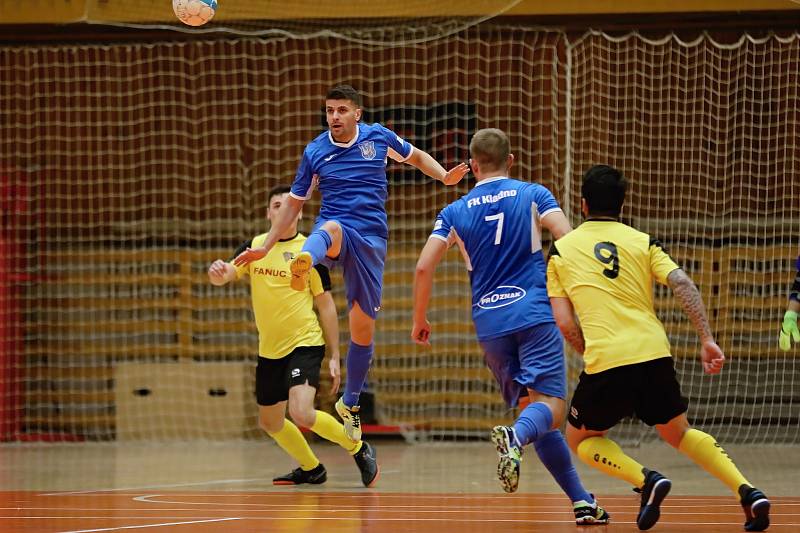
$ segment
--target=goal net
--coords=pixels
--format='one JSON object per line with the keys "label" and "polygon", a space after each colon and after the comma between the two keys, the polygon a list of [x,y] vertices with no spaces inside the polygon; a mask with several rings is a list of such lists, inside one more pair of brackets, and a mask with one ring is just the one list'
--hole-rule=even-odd
{"label": "goal net", "polygon": [[[746,36],[726,45],[704,36],[686,43],[671,35],[655,42],[634,34],[618,38],[594,32],[576,36],[473,18],[474,23],[429,39],[405,39],[403,47],[317,31],[262,36],[146,43],[0,47],[0,188],[3,222],[0,232],[0,416],[3,440],[242,439],[259,435],[252,381],[257,343],[246,282],[213,288],[204,274],[213,259],[228,258],[241,242],[266,230],[267,190],[291,180],[305,144],[324,129],[321,101],[328,87],[346,80],[364,93],[366,121],[381,121],[449,167],[466,159],[470,134],[485,126],[508,131],[516,158],[514,176],[542,183],[552,189],[575,225],[579,222],[579,178],[589,165],[603,161],[620,167],[633,182],[625,215],[634,225],[660,238],[701,287],[719,343],[731,359],[722,376],[710,378],[700,374],[696,336],[667,290],[657,289],[659,313],[668,328],[693,423],[716,433],[725,442],[798,442],[797,352],[778,352],[776,338],[800,233],[800,183],[797,178],[798,37],[755,39]],[[409,339],[413,267],[438,210],[474,185],[472,178],[449,190],[405,166],[389,163],[390,242],[370,387],[375,396],[377,421],[419,438],[483,437],[492,425],[513,419],[484,363],[471,326],[468,278],[457,252],[451,251],[438,270],[430,314],[434,329],[431,349],[417,348]],[[616,431],[630,441],[650,434],[629,421]],[[341,278],[334,276],[344,342],[347,330]],[[307,203],[301,229],[308,231],[319,205],[317,196]],[[580,359],[569,352],[571,389],[580,370]],[[332,403],[324,380],[318,399],[324,408]]]}
{"label": "goal net", "polygon": [[[568,110],[569,115],[567,180],[578,179],[580,172],[600,161],[622,168],[633,181],[623,215],[635,226],[659,238],[698,285],[707,307],[712,328],[728,360],[722,375],[711,378],[702,374],[697,336],[667,288],[657,288],[657,308],[669,334],[684,395],[690,399],[689,417],[694,424],[708,429],[724,442],[797,442],[799,417],[797,352],[785,355],[777,349],[777,333],[786,304],[795,259],[800,251],[800,181],[795,175],[800,149],[795,141],[800,116],[796,69],[800,63],[798,36],[754,38],[744,34],[722,45],[705,34],[688,43],[673,35],[652,41],[634,33],[617,39],[592,31],[569,45]],[[579,186],[571,185],[571,206],[579,203]],[[629,429],[631,436],[643,435],[637,423]]]}

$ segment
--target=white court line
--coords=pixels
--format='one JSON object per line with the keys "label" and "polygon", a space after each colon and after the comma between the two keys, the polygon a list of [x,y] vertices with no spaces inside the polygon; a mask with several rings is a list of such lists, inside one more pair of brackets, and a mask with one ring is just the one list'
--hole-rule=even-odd
{"label": "white court line", "polygon": [[[539,524],[574,524],[574,519],[558,520],[514,519],[505,518],[463,519],[449,517],[435,518],[422,518],[400,517],[393,518],[383,517],[359,518],[337,517],[280,517],[280,521],[357,521],[366,523],[371,522],[451,522],[474,523],[516,523]],[[238,520],[253,521],[274,520],[274,517],[255,518],[235,517],[228,518],[164,523],[135,526],[121,526],[109,528],[63,531],[59,533],[89,533],[94,532],[178,525]],[[661,520],[659,526],[707,526],[711,525],[728,526],[741,526],[741,522],[678,522]],[[778,524],[771,523],[770,528],[790,527],[795,528],[797,524],[793,523]],[[78,519],[83,517],[13,517],[17,519],[22,518],[73,518]],[[635,521],[614,521],[613,524],[635,524]]]}
{"label": "white court line", "polygon": [[90,490],[63,492],[55,492],[39,494],[41,496],[61,496],[72,495],[89,494],[99,492],[119,492],[124,491],[147,490],[165,488],[196,486],[220,484],[225,484],[240,483],[258,481],[266,481],[266,478],[249,478],[247,479],[237,479],[215,480],[187,483],[154,485],[116,488],[94,489]]}
{"label": "white court line", "polygon": [[[311,505],[296,505],[264,504],[265,509],[239,509],[238,513],[294,513],[312,511],[323,513],[361,512],[367,510],[377,510],[389,512],[398,511],[416,510],[420,513],[456,513],[475,514],[484,513],[485,509],[466,508],[440,508],[433,506],[386,506],[376,505],[372,506],[322,507]],[[128,512],[133,510],[144,513],[189,512],[199,510],[190,507],[184,508],[164,508],[142,509],[120,508],[46,507],[0,507],[0,510],[33,511],[33,510],[69,512],[87,512],[91,511]],[[502,513],[511,515],[534,514],[562,514],[569,511],[565,505],[563,509],[547,510],[540,510],[535,508],[525,509],[504,509]],[[710,515],[714,516],[720,514],[712,512],[671,511],[669,515]],[[800,516],[798,512],[770,512],[770,517],[791,517]],[[209,513],[228,513],[230,509],[206,509],[202,512]],[[14,516],[0,516],[0,520],[14,518]],[[632,506],[624,506],[634,511],[639,508]],[[623,507],[616,507],[614,511],[622,511]],[[249,517],[238,517],[244,519]]]}
{"label": "white court line", "polygon": [[[538,501],[545,500],[564,500],[565,496],[558,494],[518,493],[512,494],[480,493],[447,494],[432,492],[382,492],[378,489],[369,490],[362,488],[346,489],[335,487],[336,492],[327,492],[321,489],[303,490],[273,490],[236,492],[228,491],[223,493],[217,492],[196,492],[170,493],[169,497],[206,497],[225,498],[260,495],[265,496],[276,496],[314,495],[323,496],[327,499],[342,498],[350,498],[367,495],[387,499],[399,498],[405,500],[410,496],[417,497],[426,497],[437,500],[471,500],[477,498],[484,500],[500,500],[506,502],[510,500],[525,500],[534,498]],[[730,505],[725,503],[720,503],[720,499],[728,499],[732,502],[736,501],[734,497],[726,495],[712,496],[697,496],[684,495],[680,496],[668,496],[666,501],[674,503],[681,502],[689,502],[701,506],[709,503],[725,505]],[[631,494],[598,496],[598,500],[606,501],[633,500],[639,500],[640,496],[632,492]],[[771,501],[780,505],[793,505],[800,504],[800,500],[789,500],[792,496],[777,496],[784,499],[776,500],[774,496]],[[740,507],[739,503],[730,503],[734,507]],[[104,496],[102,493],[96,496]]]}
{"label": "white court line", "polygon": [[[401,517],[327,517],[315,516],[313,517],[278,517],[282,521],[357,521],[366,523],[371,522],[450,522],[477,523],[514,523],[545,524],[574,524],[574,519],[558,520],[524,519],[506,518],[474,518],[440,517],[422,518],[405,516]],[[274,516],[266,517],[234,517],[220,518],[131,526],[121,526],[110,528],[64,531],[60,533],[84,533],[165,526],[238,520],[253,521],[276,520]],[[0,518],[14,520],[24,519],[45,520],[57,520],[68,519],[72,520],[89,519],[150,519],[146,517],[71,516],[15,516]],[[740,526],[742,522],[678,522],[661,520],[660,525],[665,526],[696,526],[715,525]],[[772,522],[770,528],[791,527],[796,529],[796,523],[776,523]],[[615,520],[613,524],[635,524],[635,521],[627,521]]]}
{"label": "white court line", "polygon": [[134,529],[180,525],[216,522],[239,520],[239,518],[224,518],[220,519],[200,520],[191,521],[177,522],[130,526],[121,526],[109,528],[88,529],[80,530],[73,530],[61,532],[62,533],[84,533],[108,531],[114,531],[128,529]]}
{"label": "white court line", "polygon": [[[259,482],[272,482],[267,478],[261,477],[259,478],[233,479],[214,480],[198,482],[171,484],[152,485],[131,487],[113,488],[96,489],[77,491],[44,493],[40,496],[60,496],[86,494],[105,492],[116,492],[140,490],[146,490],[207,485],[240,483]],[[390,470],[388,471],[381,471],[381,475],[398,473],[400,470]]]}
{"label": "white court line", "polygon": [[[443,504],[425,505],[427,504],[405,505],[379,504],[349,505],[345,508],[334,506],[322,506],[314,503],[306,504],[274,503],[239,503],[207,502],[197,502],[153,498],[173,497],[177,495],[151,494],[133,497],[134,501],[160,504],[235,507],[260,507],[266,510],[281,508],[288,511],[297,510],[329,510],[334,511],[349,510],[382,509],[389,510],[418,509],[422,510],[431,509],[443,512],[485,512],[481,509],[476,510],[470,506],[461,507]],[[680,504],[669,498],[667,505],[662,503],[661,509],[706,509],[709,505],[696,502],[692,505]],[[729,507],[737,509],[741,507],[739,503],[720,503],[712,501],[718,507]],[[628,505],[614,505],[615,509],[629,508],[635,510],[639,508],[639,504],[630,504]],[[507,512],[544,512],[531,509],[517,511],[507,507]],[[685,513],[677,512],[677,514],[719,514],[714,512],[690,512]],[[783,502],[772,502],[774,506],[783,506],[788,504]],[[192,497],[197,495],[187,494],[182,496]],[[557,500],[564,500],[564,496],[559,496]],[[793,516],[797,513],[787,513],[787,515]],[[207,495],[212,498],[218,495]],[[309,493],[296,493],[300,495]]]}

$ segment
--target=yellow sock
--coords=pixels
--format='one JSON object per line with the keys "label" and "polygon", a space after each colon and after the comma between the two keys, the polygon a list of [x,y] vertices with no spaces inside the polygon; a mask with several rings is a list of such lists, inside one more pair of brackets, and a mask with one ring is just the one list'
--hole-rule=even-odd
{"label": "yellow sock", "polygon": [[320,436],[326,439],[337,444],[353,455],[361,448],[361,441],[353,442],[345,435],[343,427],[333,416],[325,412],[317,410],[315,422],[310,429]]}
{"label": "yellow sock", "polygon": [[604,437],[589,437],[581,442],[577,449],[579,458],[585,463],[605,473],[628,482],[638,488],[643,487],[645,477],[643,471],[643,466],[625,454],[616,442]]}
{"label": "yellow sock", "polygon": [[296,425],[288,420],[284,420],[284,424],[281,430],[275,433],[268,433],[278,444],[281,448],[297,461],[302,469],[307,471],[316,468],[320,463],[300,431]]}
{"label": "yellow sock", "polygon": [[712,436],[695,429],[689,429],[684,435],[679,446],[680,451],[721,481],[730,488],[735,495],[739,497],[739,486],[744,485],[750,486],[749,482],[741,473],[725,451]]}

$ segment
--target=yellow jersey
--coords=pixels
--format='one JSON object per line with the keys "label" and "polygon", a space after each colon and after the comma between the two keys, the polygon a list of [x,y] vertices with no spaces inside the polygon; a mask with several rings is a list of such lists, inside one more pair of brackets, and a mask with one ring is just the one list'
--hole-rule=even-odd
{"label": "yellow jersey", "polygon": [[[246,274],[250,276],[252,304],[259,336],[259,356],[271,359],[278,359],[287,355],[299,346],[315,346],[324,345],[324,337],[316,314],[313,309],[313,298],[330,289],[330,279],[327,269],[319,264],[310,273],[310,287],[308,291],[296,291],[290,287],[291,274],[289,268],[289,263],[301,250],[306,237],[299,233],[292,238],[278,241],[266,256],[245,266],[235,268],[239,279]],[[253,238],[251,242],[243,244],[233,257],[248,247],[257,247],[262,245],[267,237],[266,233]]]}
{"label": "yellow jersey", "polygon": [[653,299],[653,280],[666,285],[667,276],[679,267],[670,257],[659,242],[647,235],[615,220],[590,219],[554,243],[547,266],[547,288],[549,297],[567,297],[572,302],[582,329],[585,342],[584,362],[586,374],[593,374],[612,368],[671,356],[669,343],[663,325],[655,314]]}

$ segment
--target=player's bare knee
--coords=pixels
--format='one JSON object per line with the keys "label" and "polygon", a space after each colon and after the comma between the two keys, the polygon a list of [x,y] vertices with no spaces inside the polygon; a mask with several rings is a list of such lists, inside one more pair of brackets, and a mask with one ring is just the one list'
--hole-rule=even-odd
{"label": "player's bare knee", "polygon": [[357,330],[351,329],[351,340],[356,344],[363,346],[368,346],[373,343],[374,335],[372,330],[367,329]]}
{"label": "player's bare knee", "polygon": [[276,404],[268,406],[259,406],[259,427],[267,433],[278,433],[283,427],[285,418],[286,402],[280,402]]}
{"label": "player's bare knee", "polygon": [[669,424],[657,425],[655,427],[662,439],[673,447],[677,449],[679,448],[684,435],[689,428],[688,423],[684,424],[678,421],[671,421]]}
{"label": "player's bare knee", "polygon": [[680,438],[676,438],[671,432],[667,431],[662,431],[659,429],[658,431],[662,439],[667,443],[674,448],[679,448],[680,442]]}
{"label": "player's bare knee", "polygon": [[360,304],[356,301],[354,301],[349,314],[349,321],[350,333],[352,341],[359,345],[366,346],[372,343],[374,335],[375,325],[375,321],[361,309]]}
{"label": "player's bare knee", "polygon": [[560,398],[539,393],[529,388],[529,395],[532,402],[538,402],[546,404],[551,411],[552,420],[551,429],[556,429],[560,427],[564,420],[566,412],[566,402]]}
{"label": "player's bare knee", "polygon": [[283,427],[284,421],[283,419],[275,420],[270,418],[264,417],[259,417],[259,425],[261,429],[267,433],[271,434],[278,433]]}
{"label": "player's bare knee", "polygon": [[557,403],[550,406],[553,417],[553,422],[550,429],[557,429],[561,426],[564,421],[565,417],[565,407],[562,400],[561,404]]}
{"label": "player's bare knee", "polygon": [[566,441],[569,447],[573,453],[578,454],[578,447],[583,438],[581,434],[575,430],[575,428],[568,423],[566,430]]}
{"label": "player's bare knee", "polygon": [[315,422],[316,414],[313,406],[310,406],[290,403],[289,408],[289,414],[295,424],[302,427],[309,428],[313,426]]}
{"label": "player's bare knee", "polygon": [[333,241],[337,241],[341,239],[342,232],[341,227],[338,222],[334,221],[326,221],[320,228],[326,231]]}

